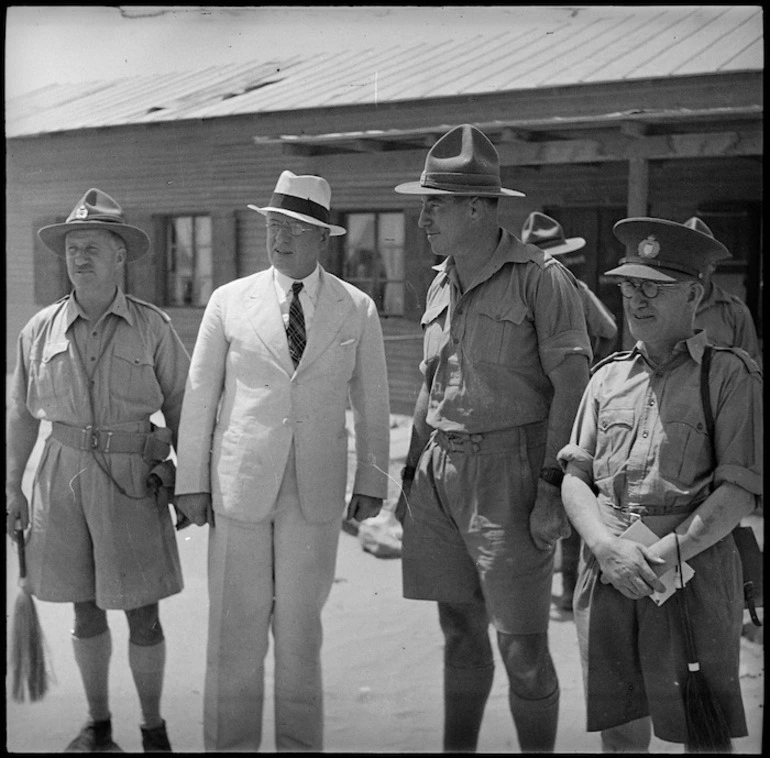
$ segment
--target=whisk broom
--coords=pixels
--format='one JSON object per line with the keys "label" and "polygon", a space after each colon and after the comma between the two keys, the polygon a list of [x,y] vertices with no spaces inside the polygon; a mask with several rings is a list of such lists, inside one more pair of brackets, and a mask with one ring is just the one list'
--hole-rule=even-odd
{"label": "whisk broom", "polygon": [[15,531],[15,539],[18,545],[20,584],[21,590],[16,599],[12,622],[11,647],[12,696],[16,702],[24,702],[27,693],[32,702],[41,700],[48,690],[48,677],[46,670],[43,635],[33,597],[26,591],[24,580],[26,576],[25,543],[23,530],[18,527]]}
{"label": "whisk broom", "polygon": [[[687,739],[685,744],[686,752],[731,753],[732,749],[729,726],[718,701],[701,671],[695,645],[691,622],[688,611],[684,584],[675,595],[680,609],[688,663],[688,671],[683,690]],[[681,582],[681,558],[678,537],[675,532],[679,576]]]}

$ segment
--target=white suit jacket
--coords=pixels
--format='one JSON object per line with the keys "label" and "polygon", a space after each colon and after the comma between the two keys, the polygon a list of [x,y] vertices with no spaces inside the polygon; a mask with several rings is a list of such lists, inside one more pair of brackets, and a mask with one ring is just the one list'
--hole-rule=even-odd
{"label": "white suit jacket", "polygon": [[389,449],[389,404],[386,363],[381,328],[375,305],[367,294],[321,269],[315,311],[305,350],[296,372],[291,359],[271,269],[224,284],[213,292],[203,316],[191,361],[178,434],[176,494],[210,492],[215,513],[254,523],[266,518],[275,502],[292,444],[295,450],[301,507],[308,521],[319,523],[343,516],[347,470],[347,437],[345,415],[348,399],[353,411],[357,466],[352,492],[386,498]]}

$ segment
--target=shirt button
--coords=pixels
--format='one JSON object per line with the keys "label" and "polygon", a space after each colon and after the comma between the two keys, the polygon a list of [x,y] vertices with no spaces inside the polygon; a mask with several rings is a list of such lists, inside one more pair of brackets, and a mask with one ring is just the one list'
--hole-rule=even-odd
{"label": "shirt button", "polygon": [[94,362],[96,359],[93,355],[90,359],[91,362]]}
{"label": "shirt button", "polygon": [[648,436],[648,432],[646,431],[644,431],[642,435],[642,437],[646,439]]}
{"label": "shirt button", "polygon": [[291,422],[289,418],[285,418],[282,420],[282,424],[285,426],[289,426]]}
{"label": "shirt button", "polygon": [[653,406],[654,404],[654,400],[651,399],[649,402],[649,406]]}
{"label": "shirt button", "polygon": [[92,332],[92,336],[96,337],[97,335],[98,337],[98,333],[99,332],[96,331]]}

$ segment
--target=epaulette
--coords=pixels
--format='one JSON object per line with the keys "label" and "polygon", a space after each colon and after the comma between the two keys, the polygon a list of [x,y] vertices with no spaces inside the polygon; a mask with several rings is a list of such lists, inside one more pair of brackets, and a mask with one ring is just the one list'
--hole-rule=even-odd
{"label": "epaulette", "polygon": [[171,317],[167,313],[157,306],[152,303],[143,300],[133,295],[126,293],[125,297],[135,303],[148,308],[156,312],[167,322],[171,322]]}
{"label": "epaulette", "polygon": [[711,345],[712,351],[731,352],[740,358],[746,367],[750,374],[754,373],[762,375],[762,370],[748,352],[742,348],[735,346],[723,346]]}
{"label": "epaulette", "polygon": [[634,350],[628,350],[626,351],[618,351],[606,357],[594,365],[590,370],[591,376],[601,367],[610,362],[628,359],[633,354]]}

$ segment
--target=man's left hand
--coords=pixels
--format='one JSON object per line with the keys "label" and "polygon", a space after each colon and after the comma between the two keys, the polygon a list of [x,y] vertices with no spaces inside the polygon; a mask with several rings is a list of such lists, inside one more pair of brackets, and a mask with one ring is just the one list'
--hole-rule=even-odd
{"label": "man's left hand", "polygon": [[560,538],[568,537],[571,533],[570,523],[562,503],[560,488],[542,480],[538,479],[536,500],[529,519],[530,532],[537,549],[544,551],[552,549]]}
{"label": "man's left hand", "polygon": [[382,507],[383,499],[361,494],[355,493],[351,496],[350,502],[348,506],[346,518],[362,522],[366,519],[377,515]]}

